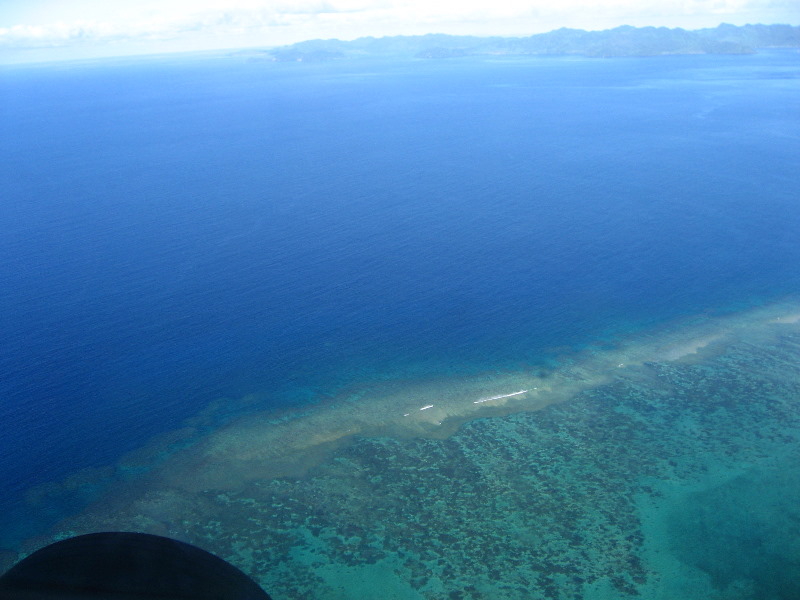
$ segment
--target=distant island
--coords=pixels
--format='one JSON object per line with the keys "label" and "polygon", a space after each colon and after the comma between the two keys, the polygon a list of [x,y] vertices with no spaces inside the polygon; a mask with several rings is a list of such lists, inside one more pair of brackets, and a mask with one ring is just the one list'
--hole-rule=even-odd
{"label": "distant island", "polygon": [[335,39],[306,41],[257,52],[258,56],[269,60],[314,62],[365,57],[402,57],[426,59],[441,59],[471,56],[505,55],[512,56],[539,55],[568,55],[603,58],[698,54],[752,54],[761,48],[800,48],[800,26],[780,25],[752,25],[736,26],[721,23],[718,27],[691,31],[678,28],[621,26],[613,29],[597,31],[564,28],[527,37],[486,37],[433,34],[416,36],[364,37],[349,42]]}

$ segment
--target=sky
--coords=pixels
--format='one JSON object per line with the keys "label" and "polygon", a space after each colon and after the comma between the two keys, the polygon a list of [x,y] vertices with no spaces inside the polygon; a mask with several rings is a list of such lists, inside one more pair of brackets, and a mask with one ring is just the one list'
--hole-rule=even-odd
{"label": "sky", "polygon": [[682,27],[686,29],[714,27],[720,24],[777,23],[800,24],[800,0],[135,0],[0,0],[0,63],[64,60],[68,59],[250,47],[272,47],[309,39],[326,38],[353,39],[358,37],[436,33],[482,35],[523,36],[564,27],[598,30],[624,25]]}

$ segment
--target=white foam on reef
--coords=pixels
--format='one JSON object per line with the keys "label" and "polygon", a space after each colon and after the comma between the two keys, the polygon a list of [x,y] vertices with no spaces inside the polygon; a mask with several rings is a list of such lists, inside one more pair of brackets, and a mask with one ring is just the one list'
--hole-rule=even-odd
{"label": "white foam on reef", "polygon": [[474,401],[473,404],[479,404],[492,401],[515,396],[527,393],[529,390],[520,390],[520,391],[507,394],[499,395]]}
{"label": "white foam on reef", "polygon": [[797,304],[787,303],[721,317],[696,317],[683,319],[655,331],[642,333],[620,343],[612,349],[592,349],[559,359],[562,366],[542,375],[541,370],[483,374],[467,377],[397,382],[350,392],[337,399],[291,414],[264,413],[243,418],[209,434],[203,441],[177,454],[158,469],[161,478],[182,489],[192,490],[236,488],[247,481],[286,475],[299,475],[325,457],[330,451],[356,436],[447,437],[466,421],[476,418],[539,410],[551,404],[566,401],[582,391],[609,382],[629,369],[651,361],[697,360],[706,352],[713,352],[746,331],[797,324],[800,313]]}

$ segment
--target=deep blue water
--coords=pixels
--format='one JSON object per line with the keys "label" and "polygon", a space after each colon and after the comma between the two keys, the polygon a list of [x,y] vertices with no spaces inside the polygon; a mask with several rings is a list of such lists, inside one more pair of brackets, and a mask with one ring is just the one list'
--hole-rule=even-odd
{"label": "deep blue water", "polygon": [[107,465],[157,434],[178,427],[212,400],[259,393],[263,407],[311,402],[348,384],[389,377],[419,377],[525,367],[545,362],[554,347],[577,347],[690,313],[736,310],[800,291],[800,214],[797,203],[800,156],[800,58],[788,50],[750,56],[591,60],[557,58],[300,64],[245,62],[239,57],[186,57],[7,67],[0,71],[0,340],[0,514],[0,541],[20,534],[20,494],[32,485],[57,480],[83,467]]}

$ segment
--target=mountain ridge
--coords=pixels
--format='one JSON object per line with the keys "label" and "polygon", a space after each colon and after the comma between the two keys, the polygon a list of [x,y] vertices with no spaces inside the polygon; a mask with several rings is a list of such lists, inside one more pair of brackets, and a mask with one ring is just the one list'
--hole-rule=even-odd
{"label": "mountain ridge", "polygon": [[487,55],[567,55],[602,58],[696,54],[753,54],[760,48],[779,47],[800,49],[800,26],[759,24],[738,26],[723,23],[715,28],[687,30],[681,28],[620,26],[612,29],[598,31],[564,28],[525,37],[475,36],[440,34],[429,34],[413,36],[364,37],[349,41],[334,39],[315,39],[261,51],[262,56],[275,61],[321,61],[365,57],[403,57],[427,59],[437,59]]}

